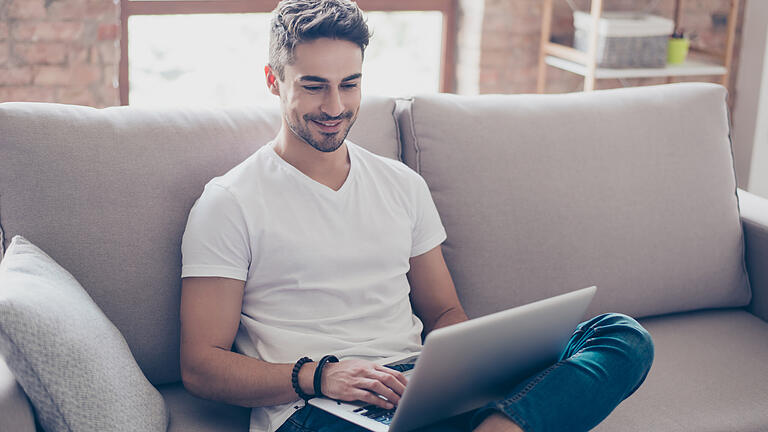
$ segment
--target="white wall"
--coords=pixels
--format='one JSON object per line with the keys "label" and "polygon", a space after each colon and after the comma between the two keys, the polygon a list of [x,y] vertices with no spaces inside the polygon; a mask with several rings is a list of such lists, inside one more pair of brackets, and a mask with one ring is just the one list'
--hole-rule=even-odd
{"label": "white wall", "polygon": [[768,198],[768,42],[768,1],[760,0],[751,0],[746,3],[745,9],[739,69],[736,84],[737,97],[733,115],[734,119],[733,141],[736,172],[740,187]]}
{"label": "white wall", "polygon": [[[766,44],[766,48],[763,59],[763,70],[760,93],[760,102],[758,106],[756,128],[754,138],[753,150],[748,187],[751,192],[768,198],[768,44]],[[766,32],[766,38],[768,38],[768,32]],[[767,2],[762,5],[768,5]]]}

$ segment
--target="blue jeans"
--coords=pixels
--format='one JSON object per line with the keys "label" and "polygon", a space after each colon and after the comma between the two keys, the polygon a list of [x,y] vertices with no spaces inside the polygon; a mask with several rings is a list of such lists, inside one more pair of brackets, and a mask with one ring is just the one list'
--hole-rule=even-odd
{"label": "blue jeans", "polygon": [[[471,431],[492,413],[500,413],[512,420],[526,432],[553,431],[586,431],[596,426],[621,402],[637,390],[649,372],[654,356],[653,342],[647,331],[632,318],[622,314],[611,313],[600,315],[582,323],[578,326],[557,362],[516,385],[504,399],[492,402],[478,409],[446,419],[421,430],[426,431]],[[367,430],[308,405],[293,414],[277,432],[363,432]]]}

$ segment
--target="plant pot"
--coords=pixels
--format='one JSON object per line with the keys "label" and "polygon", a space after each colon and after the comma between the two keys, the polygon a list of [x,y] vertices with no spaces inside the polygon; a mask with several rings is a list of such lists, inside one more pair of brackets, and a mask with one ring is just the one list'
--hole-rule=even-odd
{"label": "plant pot", "polygon": [[680,64],[684,62],[687,56],[689,49],[690,43],[690,39],[686,38],[670,38],[668,44],[668,55],[667,64]]}

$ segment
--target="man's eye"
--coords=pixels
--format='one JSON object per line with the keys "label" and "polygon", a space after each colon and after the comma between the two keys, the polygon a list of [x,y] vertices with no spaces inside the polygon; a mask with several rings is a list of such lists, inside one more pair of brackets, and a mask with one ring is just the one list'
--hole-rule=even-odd
{"label": "man's eye", "polygon": [[322,89],[322,86],[303,86],[304,88],[305,89],[309,91],[318,91]]}
{"label": "man's eye", "polygon": [[342,85],[342,88],[349,89],[357,88],[358,86],[358,84],[356,83],[354,84],[346,84]]}

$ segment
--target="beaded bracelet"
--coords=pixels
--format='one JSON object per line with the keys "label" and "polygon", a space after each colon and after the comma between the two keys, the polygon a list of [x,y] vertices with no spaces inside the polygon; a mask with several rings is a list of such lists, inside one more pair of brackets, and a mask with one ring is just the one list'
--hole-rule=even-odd
{"label": "beaded bracelet", "polygon": [[325,366],[328,362],[334,363],[339,361],[338,358],[332,355],[325,355],[319,362],[315,371],[314,376],[313,384],[314,390],[316,396],[323,396],[321,389],[322,371]]}
{"label": "beaded bracelet", "polygon": [[302,366],[306,363],[314,361],[308,357],[304,357],[297,361],[293,368],[291,377],[293,389],[301,399],[307,401],[313,397],[303,392],[299,384],[298,379],[299,372]]}

